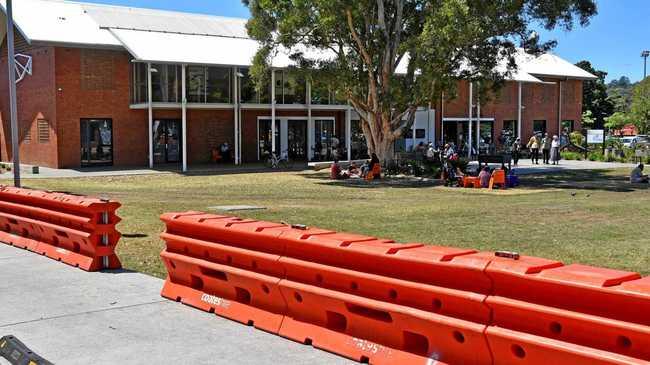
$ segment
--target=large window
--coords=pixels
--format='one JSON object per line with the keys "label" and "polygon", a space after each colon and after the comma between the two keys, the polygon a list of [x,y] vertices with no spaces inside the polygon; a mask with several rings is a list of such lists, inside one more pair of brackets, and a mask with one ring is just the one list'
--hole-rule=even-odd
{"label": "large window", "polygon": [[342,98],[338,98],[336,94],[329,85],[314,79],[311,83],[311,103],[318,105],[326,105],[345,104],[345,100],[342,100]]}
{"label": "large window", "polygon": [[152,101],[154,102],[181,103],[181,66],[177,65],[157,64],[152,64]]}
{"label": "large window", "polygon": [[537,134],[542,134],[546,133],[546,120],[534,120],[533,125],[533,132]]}
{"label": "large window", "polygon": [[574,121],[572,120],[563,120],[562,123],[562,132],[567,134],[573,132],[574,130]]}
{"label": "large window", "polygon": [[231,70],[227,68],[196,66],[188,66],[186,72],[187,94],[188,103],[231,103]]}
{"label": "large window", "polygon": [[147,64],[143,63],[133,63],[133,68],[131,78],[132,83],[131,96],[131,103],[133,104],[144,103],[148,102],[147,95]]}
{"label": "large window", "polygon": [[304,78],[300,76],[292,74],[285,70],[277,70],[275,73],[275,79],[276,87],[275,85],[276,103],[281,104],[306,104],[306,82]]}
{"label": "large window", "polygon": [[[243,76],[240,81],[241,81],[241,99],[242,103],[259,104],[270,104],[270,83],[259,92],[256,89],[254,81],[253,81],[248,69],[244,68],[240,68],[239,71]],[[269,79],[264,81],[269,82]]]}
{"label": "large window", "polygon": [[103,165],[112,165],[113,161],[113,145],[112,120],[108,119],[80,119],[80,128],[81,162],[82,166]]}

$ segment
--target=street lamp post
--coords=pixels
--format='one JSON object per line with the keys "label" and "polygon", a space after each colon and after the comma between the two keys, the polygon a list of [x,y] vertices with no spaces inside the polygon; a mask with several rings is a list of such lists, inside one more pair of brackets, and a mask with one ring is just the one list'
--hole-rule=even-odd
{"label": "street lamp post", "polygon": [[650,57],[650,51],[648,50],[644,50],[641,54],[641,56],[644,60],[644,74],[643,78],[645,79],[647,75],[646,73],[647,67],[647,59],[649,55]]}
{"label": "street lamp post", "polygon": [[14,184],[17,187],[21,187],[19,151],[19,141],[17,117],[16,84],[16,72],[14,46],[14,28],[12,4],[12,0],[7,0],[6,4],[7,16],[7,36],[9,83],[10,115],[11,127],[12,153],[13,162]]}

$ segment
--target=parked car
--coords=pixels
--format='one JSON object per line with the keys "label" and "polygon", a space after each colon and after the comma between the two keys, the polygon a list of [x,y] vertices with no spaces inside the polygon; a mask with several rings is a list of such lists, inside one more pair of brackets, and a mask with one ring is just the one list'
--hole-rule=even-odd
{"label": "parked car", "polygon": [[637,135],[633,140],[630,145],[630,148],[637,149],[635,148],[642,147],[646,147],[650,146],[650,138],[646,135]]}
{"label": "parked car", "polygon": [[626,136],[621,138],[621,142],[623,146],[627,148],[631,148],[631,146],[635,138],[635,136]]}

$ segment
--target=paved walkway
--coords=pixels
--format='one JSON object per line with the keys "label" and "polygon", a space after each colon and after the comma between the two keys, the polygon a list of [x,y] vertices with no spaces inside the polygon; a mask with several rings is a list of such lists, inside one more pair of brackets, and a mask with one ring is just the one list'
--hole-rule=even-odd
{"label": "paved walkway", "polygon": [[[532,164],[530,160],[519,160],[519,167],[512,166],[518,175],[552,173],[575,170],[598,170],[609,169],[626,168],[633,169],[637,164],[611,162],[583,161],[570,160],[566,161],[560,161],[559,165],[546,165],[541,163],[539,164]],[[469,166],[476,166],[476,162],[472,162]]]}
{"label": "paved walkway", "polygon": [[0,337],[11,334],[16,336],[36,353],[57,364],[302,364],[350,364],[346,359],[241,324],[164,299],[160,295],[162,280],[139,273],[127,272],[88,273],[36,254],[0,243]]}

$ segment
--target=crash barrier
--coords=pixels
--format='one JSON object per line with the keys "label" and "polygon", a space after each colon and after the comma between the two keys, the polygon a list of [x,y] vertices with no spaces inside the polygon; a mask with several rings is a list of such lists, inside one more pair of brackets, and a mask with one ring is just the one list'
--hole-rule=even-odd
{"label": "crash barrier", "polygon": [[114,201],[64,193],[0,186],[0,242],[22,248],[80,268],[89,271],[120,268],[121,264],[115,253],[115,248],[121,236],[115,226],[121,219],[115,214],[120,204]]}
{"label": "crash barrier", "polygon": [[32,351],[16,337],[11,335],[0,337],[0,357],[5,358],[11,365],[51,365],[53,364]]}
{"label": "crash barrier", "polygon": [[304,343],[360,361],[378,364],[429,363],[433,360],[450,364],[650,364],[650,278],[642,278],[636,273],[577,265],[565,265],[557,261],[503,252],[494,253],[413,243],[400,244],[389,240],[322,229],[195,212],[163,214],[166,229],[162,236],[167,245],[161,255],[169,273],[162,296]]}

